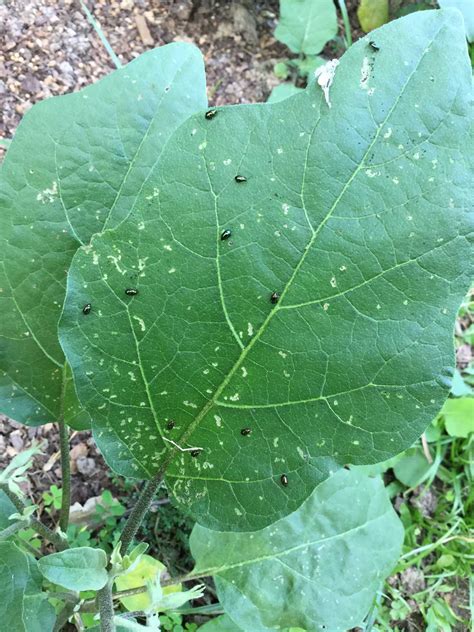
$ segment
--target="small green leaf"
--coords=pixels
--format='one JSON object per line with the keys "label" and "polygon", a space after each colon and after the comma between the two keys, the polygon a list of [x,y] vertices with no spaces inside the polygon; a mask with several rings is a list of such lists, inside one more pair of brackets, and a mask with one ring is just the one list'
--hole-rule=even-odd
{"label": "small green leaf", "polygon": [[76,591],[91,590],[99,590],[107,583],[108,575],[106,570],[107,556],[103,550],[86,547],[80,547],[45,556],[39,560],[38,565],[40,571],[48,580],[67,589]]}
{"label": "small green leaf", "polygon": [[[259,631],[267,628],[276,629],[295,625],[307,630],[321,630],[324,626],[332,632],[344,631],[359,624],[367,613],[381,581],[388,575],[399,556],[403,539],[402,526],[390,503],[382,482],[351,471],[341,470],[318,487],[299,510],[263,530],[242,534],[210,531],[198,525],[193,530],[190,541],[192,553],[196,561],[195,573],[213,571],[220,602],[229,616],[245,630]],[[337,608],[333,596],[337,594]]]}
{"label": "small green leaf", "polygon": [[279,85],[272,89],[272,91],[267,101],[269,103],[275,103],[286,99],[291,96],[300,92],[302,92],[302,89],[297,87],[293,83],[286,82]]}
{"label": "small green leaf", "polygon": [[393,466],[394,473],[398,480],[408,487],[416,487],[427,478],[433,466],[426,458],[421,447],[413,447],[406,451],[401,458],[397,459]]}
{"label": "small green leaf", "polygon": [[332,0],[280,0],[280,16],[278,25],[275,31],[275,37],[289,47],[291,51],[308,55],[317,55],[323,48],[328,40],[332,39],[337,34],[337,19],[335,5]]}
{"label": "small green leaf", "polygon": [[[142,555],[141,559],[138,565],[131,571],[116,577],[115,583],[118,590],[124,590],[141,587],[145,586],[147,582],[152,580],[166,568],[164,564],[149,555]],[[127,610],[131,611],[138,610],[147,610],[150,604],[150,597],[145,591],[144,593],[128,597],[121,598],[120,600]],[[163,589],[164,593],[169,592],[178,591],[181,589],[181,585],[164,587]]]}
{"label": "small green leaf", "polygon": [[289,73],[289,69],[287,63],[285,62],[279,62],[274,65],[274,73],[278,78],[282,79],[286,79]]}
{"label": "small green leaf", "polygon": [[0,574],[2,581],[0,588],[0,613],[1,629],[10,632],[51,632],[54,626],[55,616],[54,610],[46,599],[46,594],[41,591],[41,576],[37,568],[37,561],[32,557],[22,552],[15,544],[8,542],[0,542]]}
{"label": "small green leaf", "polygon": [[451,398],[447,400],[441,412],[445,419],[446,430],[450,436],[466,438],[469,434],[474,432],[474,397],[462,397],[460,398]]}
{"label": "small green leaf", "polygon": [[299,60],[295,60],[295,64],[298,69],[298,74],[303,77],[307,77],[311,75],[320,67],[324,65],[327,61],[326,59],[320,56],[307,56]]}
{"label": "small green leaf", "polygon": [[389,19],[389,0],[361,0],[357,10],[357,14],[362,30],[367,33],[387,23]]}
{"label": "small green leaf", "polygon": [[0,490],[0,531],[13,524],[9,518],[18,510],[16,508],[8,497],[4,492]]}

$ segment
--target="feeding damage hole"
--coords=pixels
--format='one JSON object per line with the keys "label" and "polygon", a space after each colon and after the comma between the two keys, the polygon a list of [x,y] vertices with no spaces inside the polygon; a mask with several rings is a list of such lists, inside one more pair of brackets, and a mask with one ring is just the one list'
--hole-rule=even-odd
{"label": "feeding damage hole", "polygon": [[209,120],[214,118],[217,115],[218,111],[214,109],[212,110],[210,110],[205,113],[205,118]]}
{"label": "feeding damage hole", "polygon": [[251,428],[242,428],[240,432],[242,436],[248,436],[250,435],[252,431]]}
{"label": "feeding damage hole", "polygon": [[135,296],[139,293],[138,289],[134,288],[129,288],[125,289],[125,294],[128,296]]}
{"label": "feeding damage hole", "polygon": [[227,240],[231,237],[232,233],[230,229],[225,229],[221,234],[220,239],[223,241]]}
{"label": "feeding damage hole", "polygon": [[240,175],[236,175],[235,178],[234,178],[237,183],[243,183],[247,181],[247,178],[244,176]]}
{"label": "feeding damage hole", "polygon": [[83,314],[86,315],[90,314],[92,307],[93,306],[89,303],[88,303],[84,305],[82,309]]}
{"label": "feeding damage hole", "polygon": [[288,486],[289,481],[287,476],[286,474],[282,474],[280,478],[281,485],[285,487]]}

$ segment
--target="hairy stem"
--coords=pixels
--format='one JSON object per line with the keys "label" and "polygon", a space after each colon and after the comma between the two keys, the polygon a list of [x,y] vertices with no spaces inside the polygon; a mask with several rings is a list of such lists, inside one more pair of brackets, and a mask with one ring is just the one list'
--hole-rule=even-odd
{"label": "hairy stem", "polygon": [[79,601],[77,598],[75,602],[68,602],[60,612],[57,616],[55,624],[52,632],[60,632],[66,624],[68,620],[73,614],[76,606]]}
{"label": "hairy stem", "polygon": [[[29,525],[38,532],[37,533],[53,544],[60,551],[67,549],[69,546],[67,542],[57,533],[53,531],[34,517],[29,517]],[[0,488],[11,501],[19,513],[23,513],[26,506],[24,502],[14,493],[10,489],[6,483],[0,483]]]}
{"label": "hairy stem", "polygon": [[23,528],[25,528],[28,524],[23,521],[19,521],[12,524],[4,529],[0,531],[0,541],[8,539],[10,537]]}
{"label": "hairy stem", "polygon": [[164,470],[161,470],[154,478],[147,482],[141,492],[137,502],[134,507],[124,527],[121,538],[121,546],[120,551],[122,555],[125,555],[135,536],[145,515],[146,514],[155,495],[163,479]]}
{"label": "hairy stem", "polygon": [[68,527],[71,501],[71,476],[70,465],[68,425],[62,420],[58,422],[59,426],[60,446],[62,481],[62,495],[60,515],[59,524],[61,531],[65,533]]}
{"label": "hairy stem", "polygon": [[116,632],[116,628],[114,620],[114,609],[112,597],[112,580],[109,580],[105,586],[97,593],[97,604],[100,616],[100,628],[101,632]]}

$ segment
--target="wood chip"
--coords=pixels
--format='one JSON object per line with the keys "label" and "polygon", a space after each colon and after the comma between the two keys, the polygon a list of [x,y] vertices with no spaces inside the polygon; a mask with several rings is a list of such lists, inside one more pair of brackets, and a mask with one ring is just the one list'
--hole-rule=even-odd
{"label": "wood chip", "polygon": [[135,20],[138,32],[140,37],[142,41],[145,46],[154,46],[154,40],[149,30],[146,19],[143,15],[136,15]]}

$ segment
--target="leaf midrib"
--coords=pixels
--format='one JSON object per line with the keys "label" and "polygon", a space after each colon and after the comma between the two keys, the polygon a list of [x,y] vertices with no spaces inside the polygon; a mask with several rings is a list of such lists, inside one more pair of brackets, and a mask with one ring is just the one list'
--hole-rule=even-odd
{"label": "leaf midrib", "polygon": [[[202,420],[213,406],[217,404],[217,400],[245,359],[248,354],[264,332],[274,315],[280,311],[280,306],[305,260],[308,253],[314,244],[319,234],[331,217],[345,193],[364,166],[367,157],[378,139],[383,129],[398,105],[400,100],[431,46],[445,26],[441,25],[433,37],[425,47],[416,65],[409,75],[392,106],[383,120],[379,125],[372,141],[368,146],[359,164],[350,177],[335,200],[328,212],[312,235],[307,245],[303,248],[303,253],[294,271],[281,294],[278,304],[271,310],[251,341],[242,351],[228,374],[196,417],[179,439],[179,443],[184,443],[192,434]],[[320,116],[310,136],[309,143],[311,142],[314,132],[320,121]],[[301,193],[303,205],[303,211],[307,212],[304,202],[304,189]],[[305,182],[306,167],[303,174],[303,187]]]}
{"label": "leaf midrib", "polygon": [[[212,567],[198,571],[197,576],[210,575],[214,575],[232,570],[236,568],[240,568],[251,565],[255,565],[270,560],[278,560],[289,555],[293,552],[316,546],[319,544],[323,545],[329,542],[342,538],[348,537],[364,529],[369,525],[377,522],[392,512],[392,507],[388,507],[385,512],[352,528],[327,537],[323,537],[307,542],[301,543],[275,553],[254,557],[238,562],[224,566]],[[195,575],[192,573],[190,579]]]}

